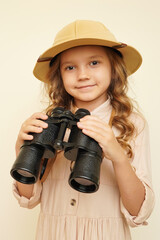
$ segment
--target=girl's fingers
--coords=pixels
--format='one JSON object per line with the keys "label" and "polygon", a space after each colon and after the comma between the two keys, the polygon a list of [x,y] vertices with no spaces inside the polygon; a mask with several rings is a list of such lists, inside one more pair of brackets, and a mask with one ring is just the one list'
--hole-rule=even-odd
{"label": "girl's fingers", "polygon": [[87,129],[82,129],[82,132],[88,136],[94,139],[101,145],[101,143],[103,140],[103,138],[101,134],[97,134],[97,133],[91,130]]}
{"label": "girl's fingers", "polygon": [[41,113],[36,113],[34,114],[22,124],[19,134],[19,138],[20,142],[22,140],[32,140],[33,138],[32,134],[29,133],[40,133],[44,130],[43,129],[48,127],[48,124],[42,120],[45,120],[49,117],[45,114]]}
{"label": "girl's fingers", "polygon": [[84,121],[92,119],[93,120],[95,120],[101,122],[103,121],[99,118],[95,116],[91,115],[86,115],[86,116],[80,119],[80,121]]}
{"label": "girl's fingers", "polygon": [[44,129],[42,128],[47,128],[48,126],[49,125],[45,122],[41,120],[37,119],[29,119],[23,123],[21,129],[21,131],[26,132],[24,133],[30,132],[34,132],[38,133],[42,131]]}
{"label": "girl's fingers", "polygon": [[109,125],[105,122],[99,118],[95,116],[88,115],[86,116],[85,117],[80,119],[80,123],[87,124],[88,125],[92,124],[93,125],[98,126],[102,128],[105,126],[108,127]]}
{"label": "girl's fingers", "polygon": [[99,133],[100,130],[102,133],[109,128],[104,124],[100,124],[95,122],[89,121],[86,122],[78,122],[77,125],[79,128],[84,129],[84,128],[90,130],[94,131]]}
{"label": "girl's fingers", "polygon": [[43,128],[42,127],[38,127],[30,125],[27,125],[24,129],[23,128],[21,132],[26,133],[24,134],[29,133],[38,133],[42,132]]}
{"label": "girl's fingers", "polygon": [[31,120],[27,122],[27,125],[35,126],[36,127],[47,128],[48,126],[49,125],[45,122],[41,120],[37,119],[31,119]]}
{"label": "girl's fingers", "polygon": [[17,139],[15,149],[16,147],[16,155],[18,155],[21,145],[23,144],[25,140],[31,140],[33,139],[33,135],[30,133],[40,133],[44,130],[43,129],[48,127],[48,124],[43,120],[47,120],[48,116],[45,114],[40,112],[36,112],[38,113],[35,113],[22,124],[19,134]]}
{"label": "girl's fingers", "polygon": [[102,120],[97,118],[98,117],[90,116],[85,116],[81,121],[77,123],[77,126],[81,129],[83,133],[92,138],[96,141],[98,142],[102,149],[105,157],[106,157],[110,159],[113,157],[113,152],[112,150],[118,149],[117,146],[117,141],[111,128],[107,123]]}
{"label": "girl's fingers", "polygon": [[99,119],[96,117],[90,117],[92,116],[88,117],[87,115],[87,118],[86,118],[81,121],[77,123],[77,125],[80,129],[84,129],[86,130],[95,132],[96,134],[100,134],[104,136],[107,133],[112,131],[109,125],[104,122],[100,119]]}
{"label": "girl's fingers", "polygon": [[21,135],[21,139],[26,140],[32,140],[33,138],[33,136],[29,134],[26,133],[22,133]]}
{"label": "girl's fingers", "polygon": [[45,120],[49,117],[47,115],[41,112],[36,112],[38,113],[34,113],[31,117],[31,119],[40,119]]}

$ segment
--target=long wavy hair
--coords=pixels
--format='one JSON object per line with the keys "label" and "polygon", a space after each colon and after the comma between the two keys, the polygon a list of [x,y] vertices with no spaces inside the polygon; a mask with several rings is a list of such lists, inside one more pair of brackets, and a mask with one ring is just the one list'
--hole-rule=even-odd
{"label": "long wavy hair", "polygon": [[[108,56],[110,61],[111,67],[111,82],[109,88],[107,89],[107,93],[111,100],[111,104],[113,108],[115,113],[112,122],[112,126],[119,130],[120,133],[117,139],[119,143],[125,150],[129,158],[131,158],[133,154],[132,149],[129,143],[129,141],[133,136],[135,132],[135,128],[129,117],[132,112],[134,107],[131,99],[127,96],[128,86],[128,76],[126,67],[122,56],[120,52],[116,50],[111,48],[105,47]],[[46,110],[47,114],[51,114],[52,109],[58,106],[64,107],[68,109],[74,104],[73,100],[74,100],[72,96],[67,93],[64,87],[60,72],[60,55],[56,56],[50,63],[50,69],[47,76],[47,82],[45,85],[45,89],[49,97],[49,105]]]}

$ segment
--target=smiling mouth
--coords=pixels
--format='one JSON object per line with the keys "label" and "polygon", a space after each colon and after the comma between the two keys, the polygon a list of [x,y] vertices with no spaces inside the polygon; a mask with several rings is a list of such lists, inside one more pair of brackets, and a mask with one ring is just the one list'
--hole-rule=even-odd
{"label": "smiling mouth", "polygon": [[88,89],[93,87],[97,84],[92,84],[94,85],[88,85],[76,87],[78,89]]}

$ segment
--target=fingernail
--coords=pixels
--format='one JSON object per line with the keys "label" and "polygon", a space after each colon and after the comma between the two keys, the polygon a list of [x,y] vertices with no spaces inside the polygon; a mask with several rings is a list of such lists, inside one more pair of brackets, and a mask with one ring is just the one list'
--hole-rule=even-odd
{"label": "fingernail", "polygon": [[83,127],[83,124],[80,122],[77,123],[78,127]]}
{"label": "fingernail", "polygon": [[43,113],[43,118],[46,119],[48,118],[48,115],[44,114]]}
{"label": "fingernail", "polygon": [[80,119],[80,121],[84,121],[85,119],[85,117],[84,117]]}

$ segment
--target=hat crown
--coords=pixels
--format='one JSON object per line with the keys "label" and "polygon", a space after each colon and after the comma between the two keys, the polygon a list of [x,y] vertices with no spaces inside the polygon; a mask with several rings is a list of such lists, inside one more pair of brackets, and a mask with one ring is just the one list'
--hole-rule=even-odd
{"label": "hat crown", "polygon": [[56,36],[54,41],[54,45],[55,45],[73,40],[80,39],[101,39],[114,42],[118,42],[117,41],[114,35],[101,23],[96,21],[86,20],[78,20],[69,24],[59,31]]}

